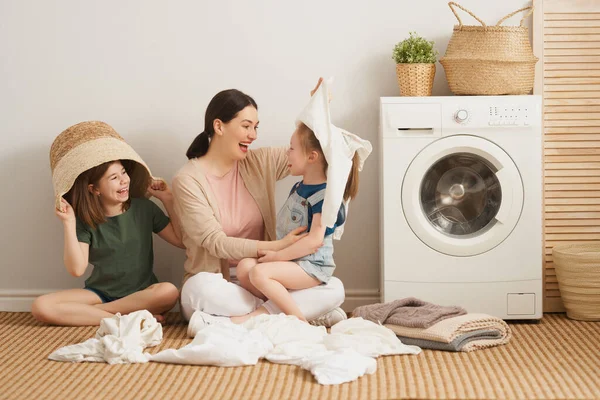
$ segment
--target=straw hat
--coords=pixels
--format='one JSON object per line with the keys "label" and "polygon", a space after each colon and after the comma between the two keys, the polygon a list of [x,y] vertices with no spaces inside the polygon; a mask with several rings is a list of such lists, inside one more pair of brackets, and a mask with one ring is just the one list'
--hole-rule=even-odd
{"label": "straw hat", "polygon": [[135,162],[134,167],[128,173],[130,177],[130,197],[141,197],[146,195],[148,186],[153,178],[148,167],[141,158],[110,125],[99,121],[87,121],[79,123],[68,128],[58,135],[50,147],[50,163],[56,204],[56,208],[62,210],[61,203],[61,197],[71,189],[77,177],[87,170],[109,161],[118,160],[131,160]]}

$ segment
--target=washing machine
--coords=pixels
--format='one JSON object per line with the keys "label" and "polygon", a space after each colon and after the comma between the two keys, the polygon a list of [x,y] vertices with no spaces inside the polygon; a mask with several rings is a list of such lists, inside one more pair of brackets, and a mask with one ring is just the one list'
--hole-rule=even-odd
{"label": "washing machine", "polygon": [[381,289],[383,303],[411,296],[440,305],[460,305],[470,312],[480,312],[506,319],[538,319],[542,317],[542,173],[541,100],[539,96],[509,96],[387,97],[380,100],[381,202]]}

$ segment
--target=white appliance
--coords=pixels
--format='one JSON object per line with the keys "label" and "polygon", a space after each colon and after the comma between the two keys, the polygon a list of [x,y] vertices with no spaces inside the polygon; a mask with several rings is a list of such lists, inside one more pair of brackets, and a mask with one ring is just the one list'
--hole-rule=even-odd
{"label": "white appliance", "polygon": [[463,306],[469,312],[482,312],[506,319],[538,319],[542,317],[542,174],[541,101],[539,96],[458,96],[454,97],[397,97],[381,98],[380,125],[382,203],[381,208],[382,302],[413,296],[437,304]]}

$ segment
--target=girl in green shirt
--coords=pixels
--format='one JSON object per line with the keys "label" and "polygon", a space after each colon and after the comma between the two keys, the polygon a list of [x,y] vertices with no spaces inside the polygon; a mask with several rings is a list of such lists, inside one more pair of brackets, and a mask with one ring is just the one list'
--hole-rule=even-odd
{"label": "girl in green shirt", "polygon": [[[41,322],[57,325],[79,326],[84,325],[99,325],[101,320],[117,313],[126,314],[135,311],[145,309],[153,313],[161,323],[164,319],[161,314],[170,310],[177,301],[179,293],[173,284],[166,282],[159,283],[153,272],[153,259],[152,236],[153,231],[166,241],[183,249],[177,219],[170,220],[155,203],[145,198],[131,198],[129,194],[130,178],[128,172],[135,167],[135,162],[126,160],[114,160],[90,169],[79,175],[66,197],[70,203],[61,198],[62,210],[56,210],[56,214],[64,226],[64,261],[67,271],[76,278],[83,275],[90,263],[94,268],[83,289],[69,289],[41,296],[35,300],[32,309],[33,316]],[[166,183],[153,179],[147,191],[163,203],[169,215],[173,216],[173,196]]]}

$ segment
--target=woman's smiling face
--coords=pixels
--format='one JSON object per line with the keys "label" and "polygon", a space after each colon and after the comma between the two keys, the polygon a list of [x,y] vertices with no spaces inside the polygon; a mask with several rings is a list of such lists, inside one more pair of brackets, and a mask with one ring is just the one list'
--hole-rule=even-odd
{"label": "woman's smiling face", "polygon": [[215,121],[217,125],[215,130],[216,134],[220,133],[223,141],[223,147],[227,152],[231,154],[233,159],[240,160],[245,158],[249,147],[257,137],[257,131],[259,122],[257,109],[252,106],[247,106],[239,112],[232,120],[227,123],[223,123],[219,121]]}

